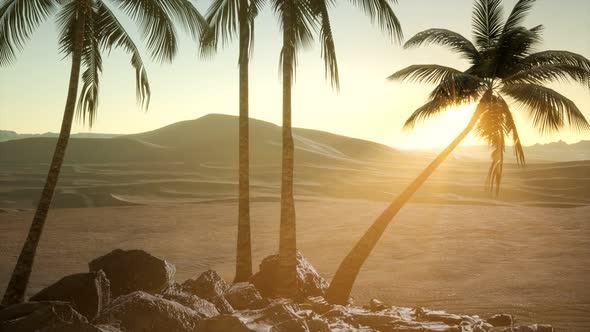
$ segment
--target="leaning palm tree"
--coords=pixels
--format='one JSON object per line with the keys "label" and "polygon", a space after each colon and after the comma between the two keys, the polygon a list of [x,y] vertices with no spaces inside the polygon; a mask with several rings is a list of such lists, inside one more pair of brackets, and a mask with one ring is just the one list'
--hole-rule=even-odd
{"label": "leaning palm tree", "polygon": [[239,56],[238,60],[239,70],[239,162],[238,170],[239,182],[238,217],[238,227],[236,257],[236,273],[233,282],[240,282],[247,281],[252,274],[252,264],[250,218],[249,179],[249,57],[252,47],[254,28],[254,20],[262,4],[262,0],[215,0],[210,7],[206,16],[209,27],[205,32],[202,39],[202,49],[205,54],[216,51],[220,39],[223,45],[235,37],[236,31],[239,36]]}
{"label": "leaning palm tree", "polygon": [[[121,48],[131,55],[131,64],[135,70],[138,102],[147,110],[151,93],[144,63],[136,45],[104,0],[5,0],[0,2],[0,66],[8,65],[16,59],[16,54],[24,45],[36,28],[56,11],[59,31],[59,44],[61,53],[71,58],[71,70],[67,98],[60,132],[43,190],[26,240],[18,259],[2,301],[3,306],[23,302],[33,265],[36,252],[58,180],[75,114],[92,126],[97,114],[99,98],[100,76],[102,69],[102,52],[108,52],[114,48]],[[147,46],[153,58],[159,61],[171,61],[177,50],[177,38],[173,22],[177,21],[197,39],[205,21],[188,0],[120,0],[114,2],[120,10],[124,12],[137,22],[147,40]],[[80,75],[82,80],[82,86],[78,97]]]}
{"label": "leaning palm tree", "polygon": [[555,132],[567,126],[580,130],[589,130],[589,124],[574,102],[542,84],[558,80],[567,80],[590,86],[590,61],[580,55],[565,51],[551,51],[535,52],[534,48],[541,42],[541,25],[530,29],[520,25],[536,0],[519,0],[507,19],[503,20],[501,0],[476,0],[473,15],[474,44],[459,34],[445,29],[431,29],[418,33],[404,44],[407,49],[425,44],[437,44],[449,47],[469,61],[470,67],[464,71],[438,65],[414,65],[401,70],[390,76],[391,80],[411,80],[419,82],[437,84],[426,104],[416,110],[407,121],[404,127],[411,128],[419,122],[457,105],[477,103],[476,108],[467,126],[378,217],[341,263],[327,292],[327,300],[333,303],[345,303],[348,299],[355,280],[362,266],[390,222],[396,214],[436,169],[471,131],[486,142],[492,150],[490,167],[487,178],[487,186],[497,194],[501,184],[505,145],[508,140],[513,142],[517,162],[523,166],[525,160],[524,153],[508,101],[514,102],[531,117],[532,125],[543,133]]}
{"label": "leaning palm tree", "polygon": [[[329,76],[332,86],[339,89],[339,80],[335,49],[328,9],[334,2],[330,0],[272,0],[273,9],[278,16],[283,35],[283,46],[281,52],[281,68],[283,88],[282,141],[281,211],[280,219],[278,295],[290,298],[298,297],[296,285],[296,266],[297,262],[296,251],[296,222],[293,185],[294,161],[294,145],[291,122],[292,104],[292,89],[295,73],[297,52],[302,48],[312,43],[315,30],[319,30],[322,56],[324,60],[326,76]],[[352,3],[363,9],[370,17],[372,21],[377,20],[383,29],[396,39],[401,40],[402,36],[400,24],[392,9],[388,0],[353,0]]]}

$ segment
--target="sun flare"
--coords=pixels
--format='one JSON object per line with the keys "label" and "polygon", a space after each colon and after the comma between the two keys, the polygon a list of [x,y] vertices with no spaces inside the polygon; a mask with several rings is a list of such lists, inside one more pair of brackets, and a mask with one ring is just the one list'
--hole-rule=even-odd
{"label": "sun flare", "polygon": [[[459,106],[450,108],[440,112],[435,118],[426,120],[423,124],[412,129],[404,132],[396,145],[404,149],[425,149],[443,147],[449,144],[465,127],[468,123],[473,112],[477,104],[466,104]],[[469,136],[461,144],[466,145],[477,143],[473,137]]]}

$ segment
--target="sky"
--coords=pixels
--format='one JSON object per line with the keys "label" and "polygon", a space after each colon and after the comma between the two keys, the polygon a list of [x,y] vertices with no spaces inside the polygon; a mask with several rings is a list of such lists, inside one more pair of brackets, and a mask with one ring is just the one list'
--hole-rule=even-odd
{"label": "sky", "polygon": [[[466,70],[467,63],[445,48],[432,46],[406,50],[390,39],[357,8],[351,5],[352,1],[335,1],[336,5],[330,11],[336,46],[341,83],[340,92],[334,91],[326,80],[318,44],[300,53],[293,95],[293,126],[311,128],[374,141],[395,147],[408,149],[445,146],[454,138],[468,122],[471,107],[453,109],[411,131],[402,130],[403,122],[413,111],[424,103],[432,86],[407,83],[392,83],[385,80],[388,75],[409,65],[434,63]],[[179,121],[194,119],[210,113],[238,114],[238,85],[237,42],[229,45],[211,59],[200,59],[197,45],[185,34],[180,32],[180,52],[172,65],[146,61],[152,92],[151,105],[147,113],[136,106],[134,72],[129,63],[130,57],[119,50],[105,55],[98,118],[92,129],[78,122],[72,132],[120,133],[135,133],[156,129]],[[52,18],[39,28],[13,65],[0,68],[0,129],[26,133],[59,132],[67,90],[70,62],[58,52],[55,23]],[[279,57],[282,36],[276,19],[268,6],[256,20],[255,43],[250,69],[250,117],[281,124],[281,83],[279,73]],[[568,50],[590,58],[590,0],[538,0],[524,24],[529,28],[542,23],[545,27],[543,49]],[[472,0],[400,0],[393,7],[401,22],[406,39],[421,31],[434,27],[450,29],[470,38]],[[525,145],[563,140],[569,143],[590,139],[590,134],[565,131],[549,136],[542,136],[530,126],[529,117],[515,106],[514,111],[521,139]],[[555,84],[551,86],[574,101],[590,120],[590,89],[577,85]],[[139,45],[142,41],[137,30],[121,13],[117,13]],[[517,0],[504,0],[505,15],[511,10]],[[196,6],[204,13],[210,1],[199,1]],[[473,137],[468,137],[464,144],[481,144]]]}

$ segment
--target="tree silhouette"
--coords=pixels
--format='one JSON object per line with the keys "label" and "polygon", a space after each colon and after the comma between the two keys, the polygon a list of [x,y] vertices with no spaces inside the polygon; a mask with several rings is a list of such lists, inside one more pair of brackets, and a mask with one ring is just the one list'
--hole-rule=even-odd
{"label": "tree silhouette", "polygon": [[554,81],[571,81],[590,86],[590,61],[580,55],[565,51],[553,51],[535,52],[535,47],[540,43],[542,27],[525,28],[521,24],[536,0],[519,0],[505,22],[503,17],[501,0],[476,0],[473,13],[473,28],[475,44],[459,34],[445,29],[431,29],[418,33],[405,43],[406,48],[430,44],[443,45],[458,53],[470,62],[470,67],[464,71],[434,64],[410,66],[391,75],[390,80],[408,80],[418,82],[436,84],[426,104],[416,110],[406,122],[405,127],[410,129],[419,122],[460,105],[478,103],[468,125],[450,145],[440,153],[414,181],[383,211],[340,264],[327,293],[327,301],[342,304],[347,302],[354,283],[361,268],[389,224],[396,214],[436,169],[472,130],[491,147],[491,161],[487,179],[488,188],[498,194],[502,177],[505,143],[511,140],[515,147],[516,159],[519,164],[524,164],[525,158],[514,120],[507,100],[512,100],[531,116],[532,125],[544,134],[557,131],[568,126],[580,130],[590,129],[588,123],[574,102],[542,84]]}
{"label": "tree silhouette", "polygon": [[[131,55],[131,64],[135,70],[137,99],[143,108],[148,109],[151,92],[145,67],[138,48],[107,4],[101,0],[74,0],[70,1],[48,0],[5,0],[0,2],[0,66],[10,65],[16,59],[18,51],[22,48],[39,25],[57,11],[57,23],[59,30],[59,49],[64,55],[71,58],[71,70],[67,98],[60,132],[43,190],[27,237],[18,259],[2,301],[3,306],[22,302],[25,296],[37,249],[56,187],[66,151],[75,114],[92,126],[98,111],[100,80],[102,69],[102,52],[107,52],[116,47],[122,49]],[[177,51],[177,39],[174,23],[178,22],[197,39],[206,22],[188,0],[119,0],[114,2],[120,11],[124,12],[136,22],[147,41],[147,48],[154,59],[165,62],[172,60]],[[80,77],[82,85],[78,96]]]}

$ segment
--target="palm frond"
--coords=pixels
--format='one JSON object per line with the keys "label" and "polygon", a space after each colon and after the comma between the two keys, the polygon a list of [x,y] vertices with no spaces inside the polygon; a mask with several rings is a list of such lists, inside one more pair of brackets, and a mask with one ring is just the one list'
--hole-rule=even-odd
{"label": "palm frond", "polygon": [[197,9],[190,0],[158,0],[159,4],[177,24],[181,26],[186,31],[190,33],[194,40],[200,40],[203,31],[208,27],[208,23],[206,19]]}
{"label": "palm frond", "polygon": [[572,52],[559,50],[548,50],[545,51],[534,53],[527,56],[523,61],[524,64],[530,66],[552,65],[555,64],[564,64],[573,66],[578,67],[590,73],[590,60],[583,56]]}
{"label": "palm frond", "polygon": [[474,4],[472,26],[476,43],[481,49],[486,49],[493,46],[493,45],[502,34],[503,26],[503,8],[501,0],[476,0]]}
{"label": "palm frond", "polygon": [[428,45],[431,44],[435,44],[448,47],[459,53],[465,58],[474,62],[479,58],[479,53],[475,46],[467,39],[460,34],[446,29],[440,29],[437,28],[433,29],[429,29],[418,33],[411,38],[405,43],[404,48],[418,47],[424,44]]}
{"label": "palm frond", "polygon": [[481,114],[478,122],[474,130],[476,136],[485,141],[492,150],[491,157],[491,162],[486,181],[486,185],[490,191],[495,191],[496,197],[499,193],[503,173],[503,167],[506,138],[512,138],[514,144],[517,161],[520,165],[524,165],[524,152],[522,148],[516,127],[510,110],[504,99],[491,93],[487,93],[479,102],[477,111]]}
{"label": "palm frond", "polygon": [[[97,24],[100,19],[96,12],[96,8],[93,8],[86,12],[83,49],[81,58],[82,64],[85,69],[82,75],[82,87],[80,91],[76,116],[85,124],[87,119],[89,127],[92,127],[96,118],[99,101],[100,75],[102,71],[102,60],[99,41],[100,37],[100,26]],[[95,5],[101,3],[96,1]]]}
{"label": "palm frond", "polygon": [[403,33],[401,24],[391,6],[391,4],[396,4],[398,0],[351,0],[352,4],[362,9],[369,17],[372,23],[376,21],[382,29],[384,31],[396,41],[403,41]]}
{"label": "palm frond", "polygon": [[223,46],[224,46],[236,36],[239,23],[239,15],[238,11],[239,7],[239,0],[214,0],[208,10],[206,16],[208,27],[204,32],[201,38],[201,49],[204,55],[208,55],[214,52],[217,48],[220,40]]}
{"label": "palm frond", "polygon": [[493,73],[493,77],[505,78],[528,67],[522,62],[542,40],[541,33],[544,27],[540,26],[529,29],[522,27],[517,27],[503,33],[498,40],[497,45],[488,51],[492,53]]}
{"label": "palm frond", "polygon": [[499,97],[504,105],[505,114],[505,125],[508,131],[506,133],[511,134],[512,142],[516,159],[518,165],[523,166],[526,164],[526,160],[523,147],[518,132],[512,113],[508,105],[500,95]]}
{"label": "palm frond", "polygon": [[332,32],[332,29],[329,17],[328,6],[332,4],[330,0],[312,0],[311,3],[313,12],[319,16],[320,24],[320,32],[321,54],[324,61],[326,79],[329,77],[333,88],[339,89],[339,78],[337,60],[334,40]]}
{"label": "palm frond", "polygon": [[249,48],[250,56],[252,55],[254,47],[255,33],[255,19],[266,3],[266,0],[250,0],[250,3],[248,9],[249,25],[250,31],[249,35],[250,39],[249,44]]}
{"label": "palm frond", "polygon": [[[76,29],[78,25],[78,18],[85,10],[82,6],[87,4],[80,1],[71,1],[61,7],[56,19],[58,29],[59,47],[59,51],[66,57],[71,55],[74,49],[75,38],[76,34]],[[92,20],[92,14],[90,9],[86,14],[85,18],[89,20],[86,24],[85,30],[88,28],[93,29],[93,27],[89,25]],[[89,37],[85,33],[84,38]]]}
{"label": "palm frond", "polygon": [[508,84],[521,83],[528,83],[540,85],[546,83],[562,81],[564,82],[573,81],[590,87],[590,72],[579,67],[568,64],[556,63],[558,64],[548,64],[533,66],[527,69],[518,72],[504,79]]}
{"label": "palm frond", "polygon": [[8,65],[15,61],[16,57],[16,53],[22,49],[33,33],[36,28],[50,15],[54,12],[58,4],[58,0],[5,0],[0,3],[0,66]]}
{"label": "palm frond", "polygon": [[407,81],[430,84],[437,84],[455,75],[462,74],[462,72],[454,68],[432,64],[423,64],[419,65],[412,65],[396,72],[389,76],[387,79],[391,81]]}
{"label": "palm frond", "polygon": [[161,0],[119,0],[119,7],[135,21],[139,24],[143,37],[147,39],[147,47],[153,58],[159,61],[171,61],[177,52],[177,36],[171,16],[161,4]]}
{"label": "palm frond", "polygon": [[504,32],[509,31],[521,25],[528,12],[530,11],[536,0],[518,0],[508,18],[504,26]]}
{"label": "palm frond", "polygon": [[567,125],[580,131],[590,129],[590,126],[582,113],[573,101],[551,89],[540,85],[521,83],[515,84],[507,84],[502,87],[502,92],[506,94],[518,102],[532,117],[533,124],[540,132],[544,134],[558,131]]}
{"label": "palm frond", "polygon": [[475,76],[463,73],[459,73],[451,76],[444,80],[432,91],[428,102],[416,110],[406,121],[404,125],[404,130],[412,129],[418,123],[436,115],[452,106],[459,106],[472,103],[480,99],[482,92],[485,91],[485,86],[480,78]]}
{"label": "palm frond", "polygon": [[295,69],[297,65],[297,56],[299,49],[309,47],[313,40],[313,31],[318,29],[318,17],[313,12],[309,0],[274,0],[273,5],[273,9],[278,15],[280,25],[283,31],[283,45],[280,57],[280,67],[282,71],[283,59],[287,56],[293,59],[291,68],[288,69],[291,71],[291,78],[295,80]]}
{"label": "palm frond", "polygon": [[136,93],[138,102],[144,109],[148,110],[151,95],[151,91],[146,69],[140,53],[137,46],[113,13],[104,3],[99,1],[97,11],[97,19],[96,28],[98,32],[98,38],[101,48],[109,52],[114,48],[120,48],[131,54],[131,64],[135,70],[136,84]]}

